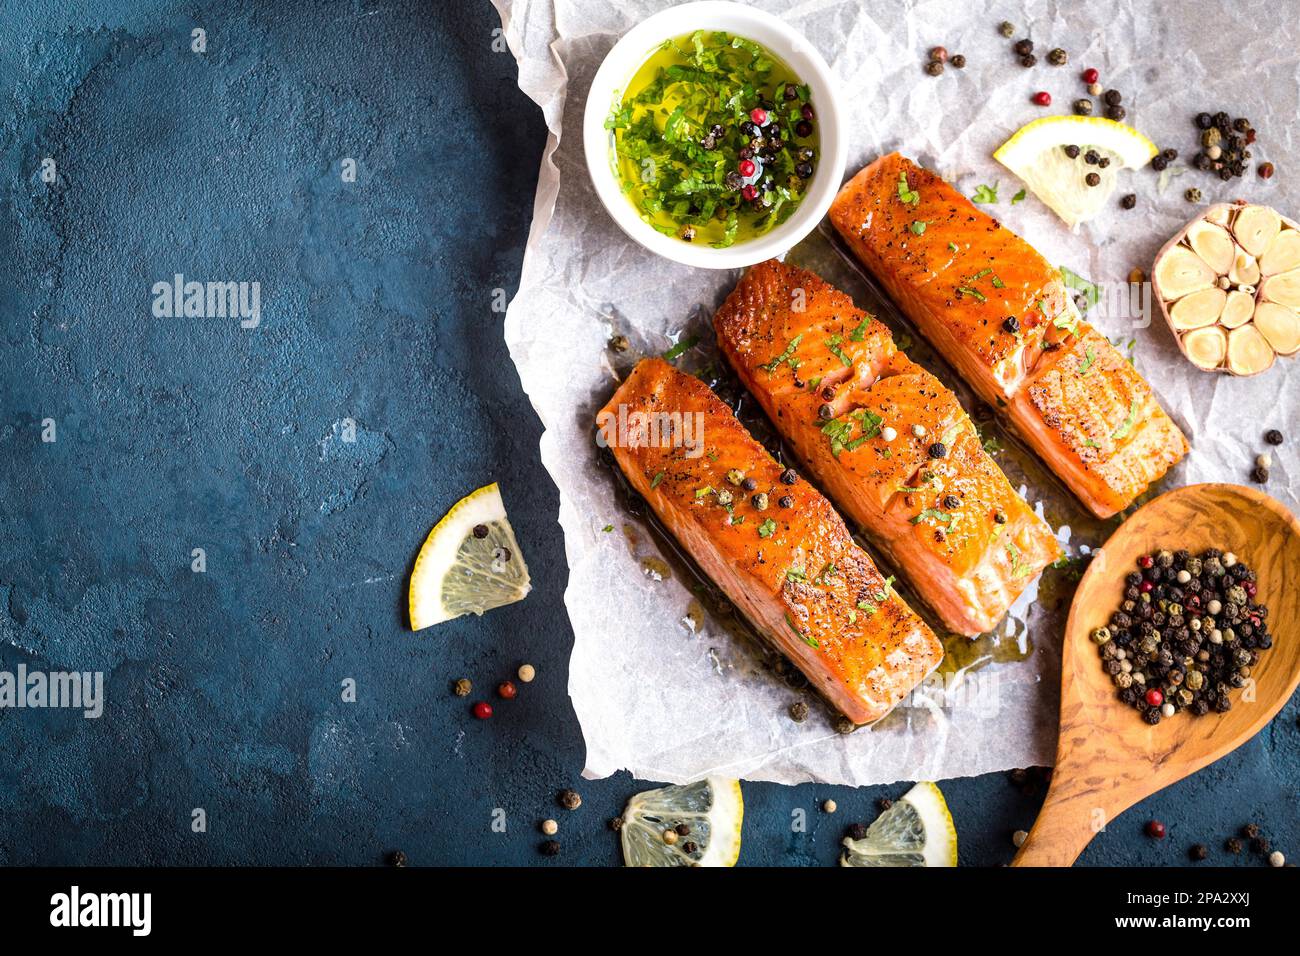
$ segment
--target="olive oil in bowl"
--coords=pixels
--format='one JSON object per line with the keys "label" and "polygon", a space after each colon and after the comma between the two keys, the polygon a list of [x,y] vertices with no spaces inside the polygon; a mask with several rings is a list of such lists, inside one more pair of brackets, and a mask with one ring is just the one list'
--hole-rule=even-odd
{"label": "olive oil in bowl", "polygon": [[659,232],[683,241],[724,248],[765,234],[788,219],[803,199],[820,159],[817,122],[809,88],[782,61],[756,42],[721,31],[699,31],[664,42],[637,70],[604,125],[611,135],[612,162],[623,193],[644,221]]}

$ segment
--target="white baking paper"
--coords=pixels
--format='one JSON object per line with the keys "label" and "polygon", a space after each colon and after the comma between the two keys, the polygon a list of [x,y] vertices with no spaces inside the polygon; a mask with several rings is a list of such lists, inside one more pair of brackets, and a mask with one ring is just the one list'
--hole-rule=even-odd
{"label": "white baking paper", "polygon": [[[692,605],[692,593],[676,563],[662,581],[659,547],[642,522],[626,514],[593,442],[593,416],[617,384],[607,341],[613,333],[629,335],[634,354],[657,354],[691,331],[707,332],[707,320],[739,274],[692,269],[655,258],[622,234],[599,204],[586,175],[580,124],[588,86],[604,54],[624,31],[667,4],[649,0],[495,0],[525,93],[541,106],[549,131],[519,290],[506,315],[506,338],[524,387],[544,424],[541,458],[558,486],[570,577],[565,597],[575,636],[568,685],[587,745],[586,776],[601,777],[625,768],[639,778],[681,782],[712,773],[786,783],[809,781],[854,785],[967,775],[1053,761],[1065,571],[1049,571],[1041,590],[1025,594],[999,633],[951,656],[969,667],[927,685],[876,727],[841,736],[825,708],[810,698],[811,717],[797,724],[786,713],[803,696],[763,665],[761,655]],[[894,148],[943,174],[971,196],[979,184],[998,185],[999,202],[985,208],[1055,261],[1090,279],[1119,286],[1137,265],[1147,273],[1160,246],[1197,209],[1182,198],[1189,185],[1201,188],[1207,202],[1243,197],[1300,214],[1292,128],[1300,103],[1300,27],[1275,4],[1199,2],[1064,4],[776,0],[759,4],[793,23],[818,47],[838,77],[852,119],[848,174]],[[1112,208],[1073,235],[1034,198],[1010,202],[1022,185],[990,155],[1017,126],[1050,112],[1029,103],[1034,91],[1050,91],[1059,113],[1083,93],[1080,70],[1100,69],[1104,86],[1122,91],[1129,122],[1182,155],[1163,179],[1149,169],[1123,174],[1120,191],[1139,196],[1135,211]],[[1246,482],[1265,429],[1273,426],[1298,439],[1296,366],[1288,361],[1250,380],[1198,372],[1184,361],[1158,312],[1135,322],[1106,298],[1088,317],[1132,356],[1195,447],[1163,487],[1202,481]],[[1195,112],[1221,110],[1249,117],[1259,131],[1255,160],[1273,159],[1280,173],[1267,183],[1252,174],[1225,184],[1185,165],[1196,149]],[[1101,543],[1112,526],[1094,521],[1024,452],[1008,446],[996,458],[1076,554]],[[822,231],[793,249],[791,260],[815,269],[896,327],[904,328]],[[1290,444],[1274,451],[1270,491],[1296,509],[1297,477]],[[1009,19],[1036,42],[1040,65],[1023,69],[996,25]],[[967,66],[933,79],[922,72],[926,51],[937,44],[967,57]],[[939,372],[975,413],[970,395],[919,341],[910,354]],[[1068,66],[1048,66],[1045,53],[1056,45],[1070,52]],[[680,360],[695,368],[711,358],[707,342]]]}

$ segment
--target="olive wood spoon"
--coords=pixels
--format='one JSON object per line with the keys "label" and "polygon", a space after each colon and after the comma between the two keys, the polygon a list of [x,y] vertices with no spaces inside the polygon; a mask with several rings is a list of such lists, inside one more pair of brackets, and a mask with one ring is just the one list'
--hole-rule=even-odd
{"label": "olive wood spoon", "polygon": [[[1128,807],[1233,751],[1256,735],[1287,702],[1300,681],[1300,524],[1286,507],[1261,492],[1242,486],[1215,483],[1182,487],[1154,499],[1128,518],[1096,555],[1080,581],[1068,616],[1062,653],[1060,729],[1054,774],[1040,814],[1013,862],[1014,866],[1071,866],[1092,838]],[[1111,677],[1105,671],[1091,632],[1106,623],[1121,601],[1125,575],[1136,568],[1137,557],[1163,549],[1199,553],[1209,548],[1233,553],[1257,574],[1256,602],[1266,605],[1273,644],[1252,668],[1251,683],[1231,693],[1231,710],[1198,717],[1184,712],[1151,727],[1135,709],[1119,700]]]}

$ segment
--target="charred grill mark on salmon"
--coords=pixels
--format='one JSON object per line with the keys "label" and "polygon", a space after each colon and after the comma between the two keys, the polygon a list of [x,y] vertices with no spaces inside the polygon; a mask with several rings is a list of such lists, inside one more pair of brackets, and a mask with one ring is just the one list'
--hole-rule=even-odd
{"label": "charred grill mark on salmon", "polygon": [[1123,509],[1189,451],[1186,439],[1155,399],[1148,384],[1106,338],[1083,322],[1058,272],[1027,243],[980,210],[939,177],[895,153],[873,162],[845,185],[829,211],[832,222],[862,263],[878,278],[896,303],[957,369],[985,401],[1004,410],[1017,431],[1093,513],[1105,518]]}
{"label": "charred grill mark on salmon", "polygon": [[1039,571],[1059,555],[1059,547],[1049,528],[1014,490],[984,450],[974,427],[953,394],[928,372],[897,350],[889,329],[815,274],[771,260],[752,267],[714,317],[719,347],[817,482],[909,579],[915,590],[954,632],[972,636],[990,630]]}
{"label": "charred grill mark on salmon", "polygon": [[[870,723],[885,715],[940,663],[944,651],[935,635],[892,589],[828,502],[807,480],[783,481],[784,469],[746,430],[729,409],[706,385],[657,358],[641,361],[596,418],[605,433],[620,421],[624,428],[608,443],[621,470],[691,557],[765,637],[784,653],[828,700],[855,724]],[[703,453],[675,445],[657,423],[699,413]]]}

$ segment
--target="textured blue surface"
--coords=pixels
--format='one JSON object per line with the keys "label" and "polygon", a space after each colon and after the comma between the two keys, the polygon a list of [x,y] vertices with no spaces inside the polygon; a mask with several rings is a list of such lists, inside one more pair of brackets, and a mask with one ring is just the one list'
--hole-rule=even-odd
{"label": "textured blue surface", "polygon": [[[493,297],[516,286],[544,132],[538,112],[516,89],[511,55],[491,51],[496,16],[485,3],[102,3],[7,4],[0,40],[1,317],[5,342],[0,394],[0,668],[105,670],[107,710],[97,722],[66,711],[0,711],[0,863],[375,863],[399,846],[416,863],[537,864],[538,819],[560,817],[561,863],[617,863],[617,844],[603,824],[641,784],[626,777],[582,783],[582,739],[565,691],[571,635],[561,599],[566,576],[555,491],[535,456],[540,429],[507,356]],[[1233,756],[1122,817],[1085,854],[1086,863],[1180,864],[1190,842],[1218,843],[1248,818],[1260,819],[1278,846],[1297,851],[1300,744],[1294,702],[1268,731]],[[408,567],[431,523],[466,490],[499,479],[536,586],[525,603],[414,636],[403,626]],[[876,799],[905,790],[746,785],[745,864],[831,864],[845,824],[874,816]],[[1030,824],[1040,798],[997,775],[945,783],[966,862],[989,865],[1011,858],[1010,831]],[[192,279],[260,282],[262,325],[247,331],[231,318],[153,318],[151,286],[179,272]],[[527,659],[540,676],[489,722],[475,722],[447,684],[468,675],[485,693]],[[555,791],[572,784],[585,799],[573,814],[554,807]],[[1171,837],[1159,844],[1138,834],[1149,815],[1166,820]],[[193,808],[207,810],[208,833],[190,831]],[[191,572],[191,549],[206,549],[207,572]],[[190,50],[193,28],[207,30],[206,53]],[[796,808],[809,812],[808,832],[791,830]],[[57,442],[40,441],[45,418],[56,420]],[[346,678],[357,681],[357,703],[340,699]],[[53,185],[39,176],[47,156],[59,170]],[[339,175],[344,158],[359,166],[354,184]],[[829,796],[841,807],[832,818],[815,809]],[[505,833],[493,830],[494,808],[504,811]]]}

